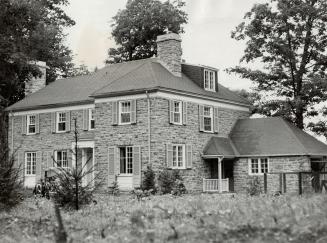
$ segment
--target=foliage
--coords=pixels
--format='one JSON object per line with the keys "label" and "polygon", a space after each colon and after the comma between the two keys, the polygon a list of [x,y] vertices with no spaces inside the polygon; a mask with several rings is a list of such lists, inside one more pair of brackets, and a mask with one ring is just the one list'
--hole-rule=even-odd
{"label": "foliage", "polygon": [[249,179],[251,180],[248,180],[246,189],[247,193],[251,196],[256,196],[262,193],[262,191],[260,179],[260,178],[256,176],[252,178]]}
{"label": "foliage", "polygon": [[234,92],[243,98],[248,101],[251,106],[250,108],[251,112],[251,114],[254,114],[258,112],[257,110],[258,102],[261,98],[261,95],[259,93],[245,90],[246,89],[241,89],[239,90],[233,90],[233,92]]}
{"label": "foliage", "polygon": [[109,63],[115,63],[153,57],[157,53],[156,42],[156,37],[165,33],[166,29],[175,33],[183,33],[184,31],[182,25],[187,23],[187,14],[182,9],[185,4],[183,1],[179,0],[171,2],[169,1],[162,2],[158,0],[128,0],[125,9],[119,11],[113,18],[112,31],[112,35],[118,47],[116,48],[110,48],[108,52],[109,56],[106,62]]}
{"label": "foliage", "polygon": [[[98,195],[96,205],[92,204],[85,206],[78,211],[62,211],[62,219],[68,234],[68,242],[154,242],[168,242],[303,242],[324,242],[327,236],[327,199],[326,195],[281,196],[277,197],[263,196],[250,197],[243,195],[235,195],[201,194],[193,195],[189,194],[182,197],[175,197],[168,195],[152,196],[151,200],[142,201],[130,200],[130,196],[126,195],[115,197],[108,195]],[[35,242],[52,242],[55,222],[55,215],[52,202],[44,199],[27,199],[10,212],[4,211],[0,213],[0,234],[3,239],[10,242],[23,242],[27,240]]]}
{"label": "foliage", "polygon": [[22,189],[22,184],[20,179],[21,167],[16,164],[15,157],[15,153],[10,153],[8,148],[7,137],[7,127],[6,118],[3,111],[0,105],[0,210],[9,207],[9,208],[16,205],[20,202],[22,197],[21,193]]}
{"label": "foliage", "polygon": [[[73,77],[87,75],[91,74],[91,72],[90,72],[88,67],[86,65],[82,64],[77,67],[72,68],[69,72],[68,75],[69,77]],[[96,69],[95,70],[96,72]]]}
{"label": "foliage", "polygon": [[245,21],[236,27],[232,34],[232,38],[246,41],[246,47],[242,62],[261,62],[264,66],[262,70],[256,70],[242,66],[235,67],[228,70],[256,82],[256,92],[265,92],[267,98],[270,93],[271,99],[262,99],[257,106],[257,111],[268,116],[281,116],[295,123],[299,128],[304,129],[303,117],[313,117],[318,115],[315,105],[327,100],[326,92],[327,88],[326,76],[327,56],[325,51],[327,44],[327,2],[323,0],[272,0],[271,3],[255,4],[251,10],[244,17]]}
{"label": "foliage", "polygon": [[117,181],[117,177],[116,180],[112,183],[111,192],[114,196],[118,196],[120,193],[119,186]]}
{"label": "foliage", "polygon": [[141,190],[148,190],[146,191],[152,190],[153,193],[157,192],[156,191],[155,174],[151,166],[148,166],[146,172],[145,170],[144,175],[141,188],[143,189]]}
{"label": "foliage", "polygon": [[179,170],[175,170],[163,169],[159,174],[158,178],[159,190],[162,194],[166,194],[171,193],[175,195],[180,195],[187,192],[186,191],[185,186],[184,186],[182,177],[180,175]]}
{"label": "foliage", "polygon": [[61,9],[68,4],[68,0],[49,0],[45,1],[33,0],[2,0],[0,3],[1,12],[0,10],[0,64],[1,68],[0,73],[1,86],[0,87],[0,94],[6,102],[6,107],[24,97],[24,82],[31,78],[31,75],[38,76],[41,74],[37,66],[31,64],[30,61],[45,61],[48,67],[46,79],[48,83],[54,81],[59,74],[65,76],[72,66],[71,59],[71,51],[64,44],[65,35],[62,30],[66,27],[70,27],[76,23]]}
{"label": "foliage", "polygon": [[153,194],[154,194],[153,189],[148,190],[144,190],[140,188],[132,190],[131,194],[139,201],[144,198],[149,197]]}

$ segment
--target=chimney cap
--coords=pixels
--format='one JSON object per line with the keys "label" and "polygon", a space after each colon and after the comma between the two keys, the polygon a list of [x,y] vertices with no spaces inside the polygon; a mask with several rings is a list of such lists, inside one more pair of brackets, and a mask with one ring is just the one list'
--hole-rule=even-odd
{"label": "chimney cap", "polygon": [[182,41],[180,35],[172,32],[167,32],[169,33],[157,36],[157,42],[161,42],[169,40],[175,40],[180,42]]}

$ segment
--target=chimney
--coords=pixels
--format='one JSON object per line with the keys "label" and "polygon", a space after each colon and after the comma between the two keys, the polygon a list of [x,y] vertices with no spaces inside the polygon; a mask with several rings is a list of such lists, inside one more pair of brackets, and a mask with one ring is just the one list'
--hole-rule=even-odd
{"label": "chimney", "polygon": [[40,77],[32,77],[29,81],[25,83],[25,96],[26,96],[39,90],[45,87],[46,85],[46,70],[48,67],[46,66],[46,62],[38,61],[31,61],[30,64],[35,65],[39,68],[42,73],[42,76]]}
{"label": "chimney", "polygon": [[169,32],[169,33],[162,35],[158,36],[157,39],[157,55],[160,63],[164,66],[174,75],[178,77],[181,77],[181,60],[182,52],[181,43],[181,39],[179,35],[175,33]]}

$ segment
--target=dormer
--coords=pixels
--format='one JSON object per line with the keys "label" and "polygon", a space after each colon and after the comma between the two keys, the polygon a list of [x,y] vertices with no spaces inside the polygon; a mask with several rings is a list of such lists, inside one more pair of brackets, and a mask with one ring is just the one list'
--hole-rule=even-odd
{"label": "dormer", "polygon": [[182,73],[183,73],[200,87],[207,91],[214,92],[218,92],[218,70],[214,68],[200,65],[194,65],[183,63],[182,64]]}

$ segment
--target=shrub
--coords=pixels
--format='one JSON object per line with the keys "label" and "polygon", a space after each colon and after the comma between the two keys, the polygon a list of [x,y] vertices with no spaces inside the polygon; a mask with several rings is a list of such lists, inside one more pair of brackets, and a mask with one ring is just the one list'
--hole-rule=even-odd
{"label": "shrub", "polygon": [[154,193],[156,192],[155,179],[155,174],[151,167],[152,166],[148,166],[146,171],[144,173],[144,178],[142,182],[142,186],[141,187],[143,191],[145,190],[147,191],[152,190],[153,194]]}
{"label": "shrub", "polygon": [[139,201],[143,198],[145,198],[151,196],[153,194],[153,190],[151,189],[149,190],[135,189],[130,193]]}
{"label": "shrub", "polygon": [[165,170],[161,171],[158,177],[158,181],[160,192],[164,194],[170,193],[174,195],[180,195],[186,193],[186,189],[181,176],[178,170],[173,170],[163,169]]}
{"label": "shrub", "polygon": [[19,203],[22,199],[22,182],[19,177],[20,175],[20,167],[15,167],[15,163],[14,156],[8,156],[8,150],[5,149],[5,151],[1,150],[0,155],[0,208],[12,207]]}
{"label": "shrub", "polygon": [[247,183],[247,188],[246,186],[247,193],[251,196],[260,195],[258,194],[262,193],[261,184],[259,177],[253,177],[255,178],[251,178]]}
{"label": "shrub", "polygon": [[118,196],[120,193],[119,186],[117,181],[117,177],[116,180],[112,183],[111,192],[114,196]]}

